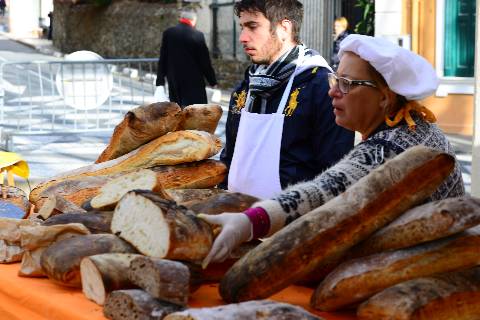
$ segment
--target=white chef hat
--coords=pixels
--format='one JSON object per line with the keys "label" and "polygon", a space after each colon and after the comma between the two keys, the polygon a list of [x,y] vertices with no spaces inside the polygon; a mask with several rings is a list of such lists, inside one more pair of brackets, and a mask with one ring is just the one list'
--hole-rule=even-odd
{"label": "white chef hat", "polygon": [[436,90],[439,84],[439,80],[434,69],[426,59],[387,40],[381,38],[355,34],[347,36],[340,44],[339,57],[340,59],[345,52],[353,52],[371,64],[383,77],[392,91],[403,96],[408,100],[419,100],[427,97],[433,94]]}

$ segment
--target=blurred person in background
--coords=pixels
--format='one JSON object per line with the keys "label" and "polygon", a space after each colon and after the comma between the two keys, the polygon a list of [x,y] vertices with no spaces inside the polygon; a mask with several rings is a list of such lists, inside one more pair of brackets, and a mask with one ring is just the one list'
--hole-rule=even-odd
{"label": "blurred person in background", "polygon": [[197,20],[197,16],[194,12],[186,11],[182,11],[178,25],[164,30],[163,34],[158,65],[156,84],[157,87],[154,96],[157,101],[166,101],[165,86],[165,77],[168,82],[168,92],[169,100],[178,104],[183,107],[193,104],[203,104],[207,103],[207,97],[205,87],[205,78],[212,87],[216,87],[217,81],[203,33],[195,29]]}
{"label": "blurred person in background", "polygon": [[340,44],[342,40],[343,40],[349,35],[348,28],[348,20],[344,17],[340,17],[334,20],[334,38],[332,52],[331,61],[331,65],[334,70],[338,69],[339,60],[338,53],[340,48]]}

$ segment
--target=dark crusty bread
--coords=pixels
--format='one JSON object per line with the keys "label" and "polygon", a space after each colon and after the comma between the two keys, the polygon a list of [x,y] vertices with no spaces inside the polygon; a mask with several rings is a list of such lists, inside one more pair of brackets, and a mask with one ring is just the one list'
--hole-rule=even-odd
{"label": "dark crusty bread", "polygon": [[480,264],[480,228],[476,227],[455,236],[400,250],[381,253],[348,261],[340,265],[322,281],[316,290],[312,298],[312,302],[315,307],[324,311],[331,311],[352,305],[365,300],[377,293],[391,286],[411,279],[464,269]]}
{"label": "dark crusty bread", "polygon": [[139,106],[129,111],[125,116],[121,123],[116,126],[110,141],[108,145],[96,161],[96,164],[110,160],[115,159],[136,149],[142,145],[169,132],[176,130],[183,118],[182,110],[176,103],[168,102],[162,102]]}
{"label": "dark crusty bread", "polygon": [[401,283],[386,289],[370,298],[358,308],[357,315],[360,320],[445,320],[478,319],[480,314],[480,266],[467,270],[419,278]]}
{"label": "dark crusty bread", "polygon": [[[222,162],[214,160],[205,160],[201,161],[171,166],[157,166],[148,168],[156,173],[164,188],[174,189],[199,188],[211,188],[222,182],[227,172],[227,168]],[[71,179],[53,179],[43,183],[34,188],[30,194],[30,201],[36,205],[36,208],[40,208],[45,200],[50,195],[58,194],[62,196],[66,199],[78,205],[82,205],[86,201],[97,195],[101,187],[111,180],[133,171],[127,171],[108,175],[92,176],[82,176]]]}
{"label": "dark crusty bread", "polygon": [[183,119],[179,127],[179,130],[199,130],[208,132],[214,134],[219,121],[221,117],[223,112],[222,108],[218,105],[214,104],[195,104],[185,107],[182,112],[183,114]]}
{"label": "dark crusty bread", "polygon": [[480,224],[480,199],[472,197],[466,196],[465,197],[449,198],[425,204],[411,209],[387,226],[381,229],[369,238],[354,248],[353,248],[349,257],[356,257],[365,256],[385,251],[409,247],[425,242],[442,238],[455,234]]}
{"label": "dark crusty bread", "polygon": [[342,194],[292,222],[240,259],[227,273],[220,284],[220,292],[223,299],[228,302],[243,301],[268,297],[300,279],[306,275],[339,259],[352,247],[368,237],[377,230],[392,221],[408,209],[420,203],[433,193],[454,168],[454,158],[448,154],[422,146],[417,146],[407,150],[371,172],[361,179]]}

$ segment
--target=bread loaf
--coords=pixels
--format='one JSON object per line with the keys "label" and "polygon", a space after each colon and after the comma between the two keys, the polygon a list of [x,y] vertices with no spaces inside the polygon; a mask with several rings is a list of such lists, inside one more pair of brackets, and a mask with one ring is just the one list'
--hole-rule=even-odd
{"label": "bread loaf", "polygon": [[183,119],[180,125],[180,130],[199,130],[208,132],[214,134],[219,121],[222,115],[223,111],[220,105],[213,104],[196,104],[185,107],[182,112],[183,114]]}
{"label": "bread loaf", "polygon": [[91,233],[83,224],[74,223],[61,225],[47,226],[36,225],[38,226],[24,226],[20,228],[21,232],[21,246],[25,251],[22,259],[22,263],[19,272],[19,276],[39,277],[45,275],[42,269],[40,260],[42,255],[46,248],[56,242],[73,237],[81,235],[85,235]]}
{"label": "bread loaf", "polygon": [[[227,168],[222,162],[214,160],[205,160],[201,161],[171,166],[155,166],[149,169],[156,173],[159,180],[165,189],[212,188],[223,181],[227,172]],[[55,179],[47,181],[34,188],[30,194],[30,201],[35,204],[37,208],[41,208],[45,200],[48,196],[58,194],[77,205],[81,205],[88,200],[98,194],[101,187],[111,180],[129,173],[128,171],[108,175],[92,176],[83,175],[73,179]]]}
{"label": "bread loaf", "polygon": [[188,130],[168,133],[131,152],[113,160],[87,166],[58,175],[52,179],[58,181],[77,178],[87,176],[98,176],[130,171],[141,168],[149,168],[160,165],[173,165],[204,160],[218,153],[221,148],[221,141],[216,137],[203,131]]}
{"label": "bread loaf", "polygon": [[128,276],[131,281],[157,299],[167,302],[182,306],[186,306],[188,301],[189,293],[190,272],[188,268],[183,264],[179,262],[163,259],[141,256],[132,260],[128,272]]}
{"label": "bread loaf", "polygon": [[371,172],[352,186],[347,191],[318,208],[294,221],[288,225],[241,258],[227,273],[220,284],[220,292],[223,299],[228,302],[242,301],[267,297],[279,291],[317,269],[336,261],[353,246],[363,240],[410,208],[420,203],[433,193],[454,168],[455,161],[452,156],[423,146],[418,146],[409,149]]}
{"label": "bread loaf", "polygon": [[218,319],[241,320],[257,319],[266,320],[296,319],[303,320],[322,320],[323,318],[318,317],[308,312],[304,309],[300,307],[285,303],[276,302],[267,300],[262,300],[258,301],[250,301],[237,304],[231,304],[222,306],[207,308],[194,308],[169,314],[163,319],[168,320],[209,320]]}
{"label": "bread loaf", "polygon": [[160,102],[147,105],[142,105],[127,112],[121,123],[116,126],[110,141],[108,145],[96,161],[96,164],[110,160],[115,159],[136,149],[142,145],[171,131],[175,131],[182,120],[183,116],[181,109],[176,103],[166,102]]}
{"label": "bread loaf", "polygon": [[192,261],[202,260],[208,253],[211,247],[213,239],[212,231],[209,225],[184,207],[178,206],[172,201],[166,200],[150,191],[136,190],[127,193],[116,206],[111,225],[111,230],[138,249],[141,253],[149,256],[173,260]]}
{"label": "bread loaf", "polygon": [[188,208],[192,205],[197,204],[195,203],[203,202],[212,197],[220,193],[228,192],[222,189],[216,188],[212,188],[208,189],[169,189],[165,190],[171,200],[175,201],[178,205],[182,205]]}
{"label": "bread loaf", "polygon": [[391,286],[415,278],[441,273],[470,268],[480,263],[480,226],[458,235],[409,248],[377,254],[345,262],[338,267],[323,280],[316,290],[312,298],[312,303],[314,307],[323,311],[332,311],[358,303]]}
{"label": "bread loaf", "polygon": [[352,249],[351,256],[356,257],[365,256],[380,252],[408,247],[429,241],[442,238],[465,230],[474,226],[480,224],[480,199],[466,196],[465,197],[451,198],[441,200],[425,204],[411,209],[387,226],[381,229],[365,241],[358,246]]}
{"label": "bread loaf", "polygon": [[104,253],[137,253],[133,247],[123,240],[112,234],[90,234],[92,235],[78,236],[57,242],[47,248],[41,256],[41,266],[45,273],[50,279],[61,285],[73,287],[81,287],[80,263],[83,258],[89,256]]}
{"label": "bread loaf", "polygon": [[86,211],[74,203],[67,200],[60,195],[56,194],[57,195],[52,195],[47,198],[43,203],[41,207],[38,212],[38,216],[44,219],[46,219],[53,215],[71,212],[81,213],[85,213]]}
{"label": "bread loaf", "polygon": [[163,197],[168,199],[169,196],[165,193],[161,183],[160,178],[154,171],[146,169],[142,169],[140,170],[125,174],[113,179],[100,188],[100,192],[96,196],[92,198],[90,204],[93,209],[104,210],[113,209],[122,196],[126,194],[129,191],[137,189],[148,190],[158,193]]}
{"label": "bread loaf", "polygon": [[480,312],[480,266],[471,269],[457,272],[419,278],[404,282],[384,290],[372,297],[358,308],[357,315],[360,320],[444,320],[467,319],[478,319]]}
{"label": "bread loaf", "polygon": [[44,221],[41,225],[48,226],[63,224],[79,223],[85,226],[90,232],[94,234],[101,233],[111,233],[110,226],[113,215],[113,211],[108,211],[100,212],[96,212],[82,213],[67,213],[53,216]]}
{"label": "bread loaf", "polygon": [[82,286],[82,290],[85,296],[89,299],[100,305],[104,304],[108,293],[112,291],[123,289],[131,289],[136,287],[130,280],[128,276],[131,261],[138,257],[142,256],[138,254],[118,253],[107,253],[89,256],[82,259],[80,265],[80,270]]}
{"label": "bread loaf", "polygon": [[224,192],[226,193],[220,193],[202,201],[189,205],[188,208],[198,213],[209,214],[219,214],[225,212],[242,212],[251,207],[253,203],[254,203],[260,200],[255,197],[248,195],[240,193]]}
{"label": "bread loaf", "polygon": [[105,317],[112,320],[158,320],[163,319],[170,313],[184,309],[181,306],[157,300],[145,291],[137,289],[131,289],[129,290],[117,290],[108,295],[103,310]]}

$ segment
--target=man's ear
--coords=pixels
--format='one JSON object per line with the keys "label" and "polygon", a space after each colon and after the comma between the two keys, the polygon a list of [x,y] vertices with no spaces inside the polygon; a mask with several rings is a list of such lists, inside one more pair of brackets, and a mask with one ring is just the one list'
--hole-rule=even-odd
{"label": "man's ear", "polygon": [[293,25],[291,21],[287,19],[283,19],[277,26],[277,34],[280,40],[284,41],[283,42],[291,39]]}

